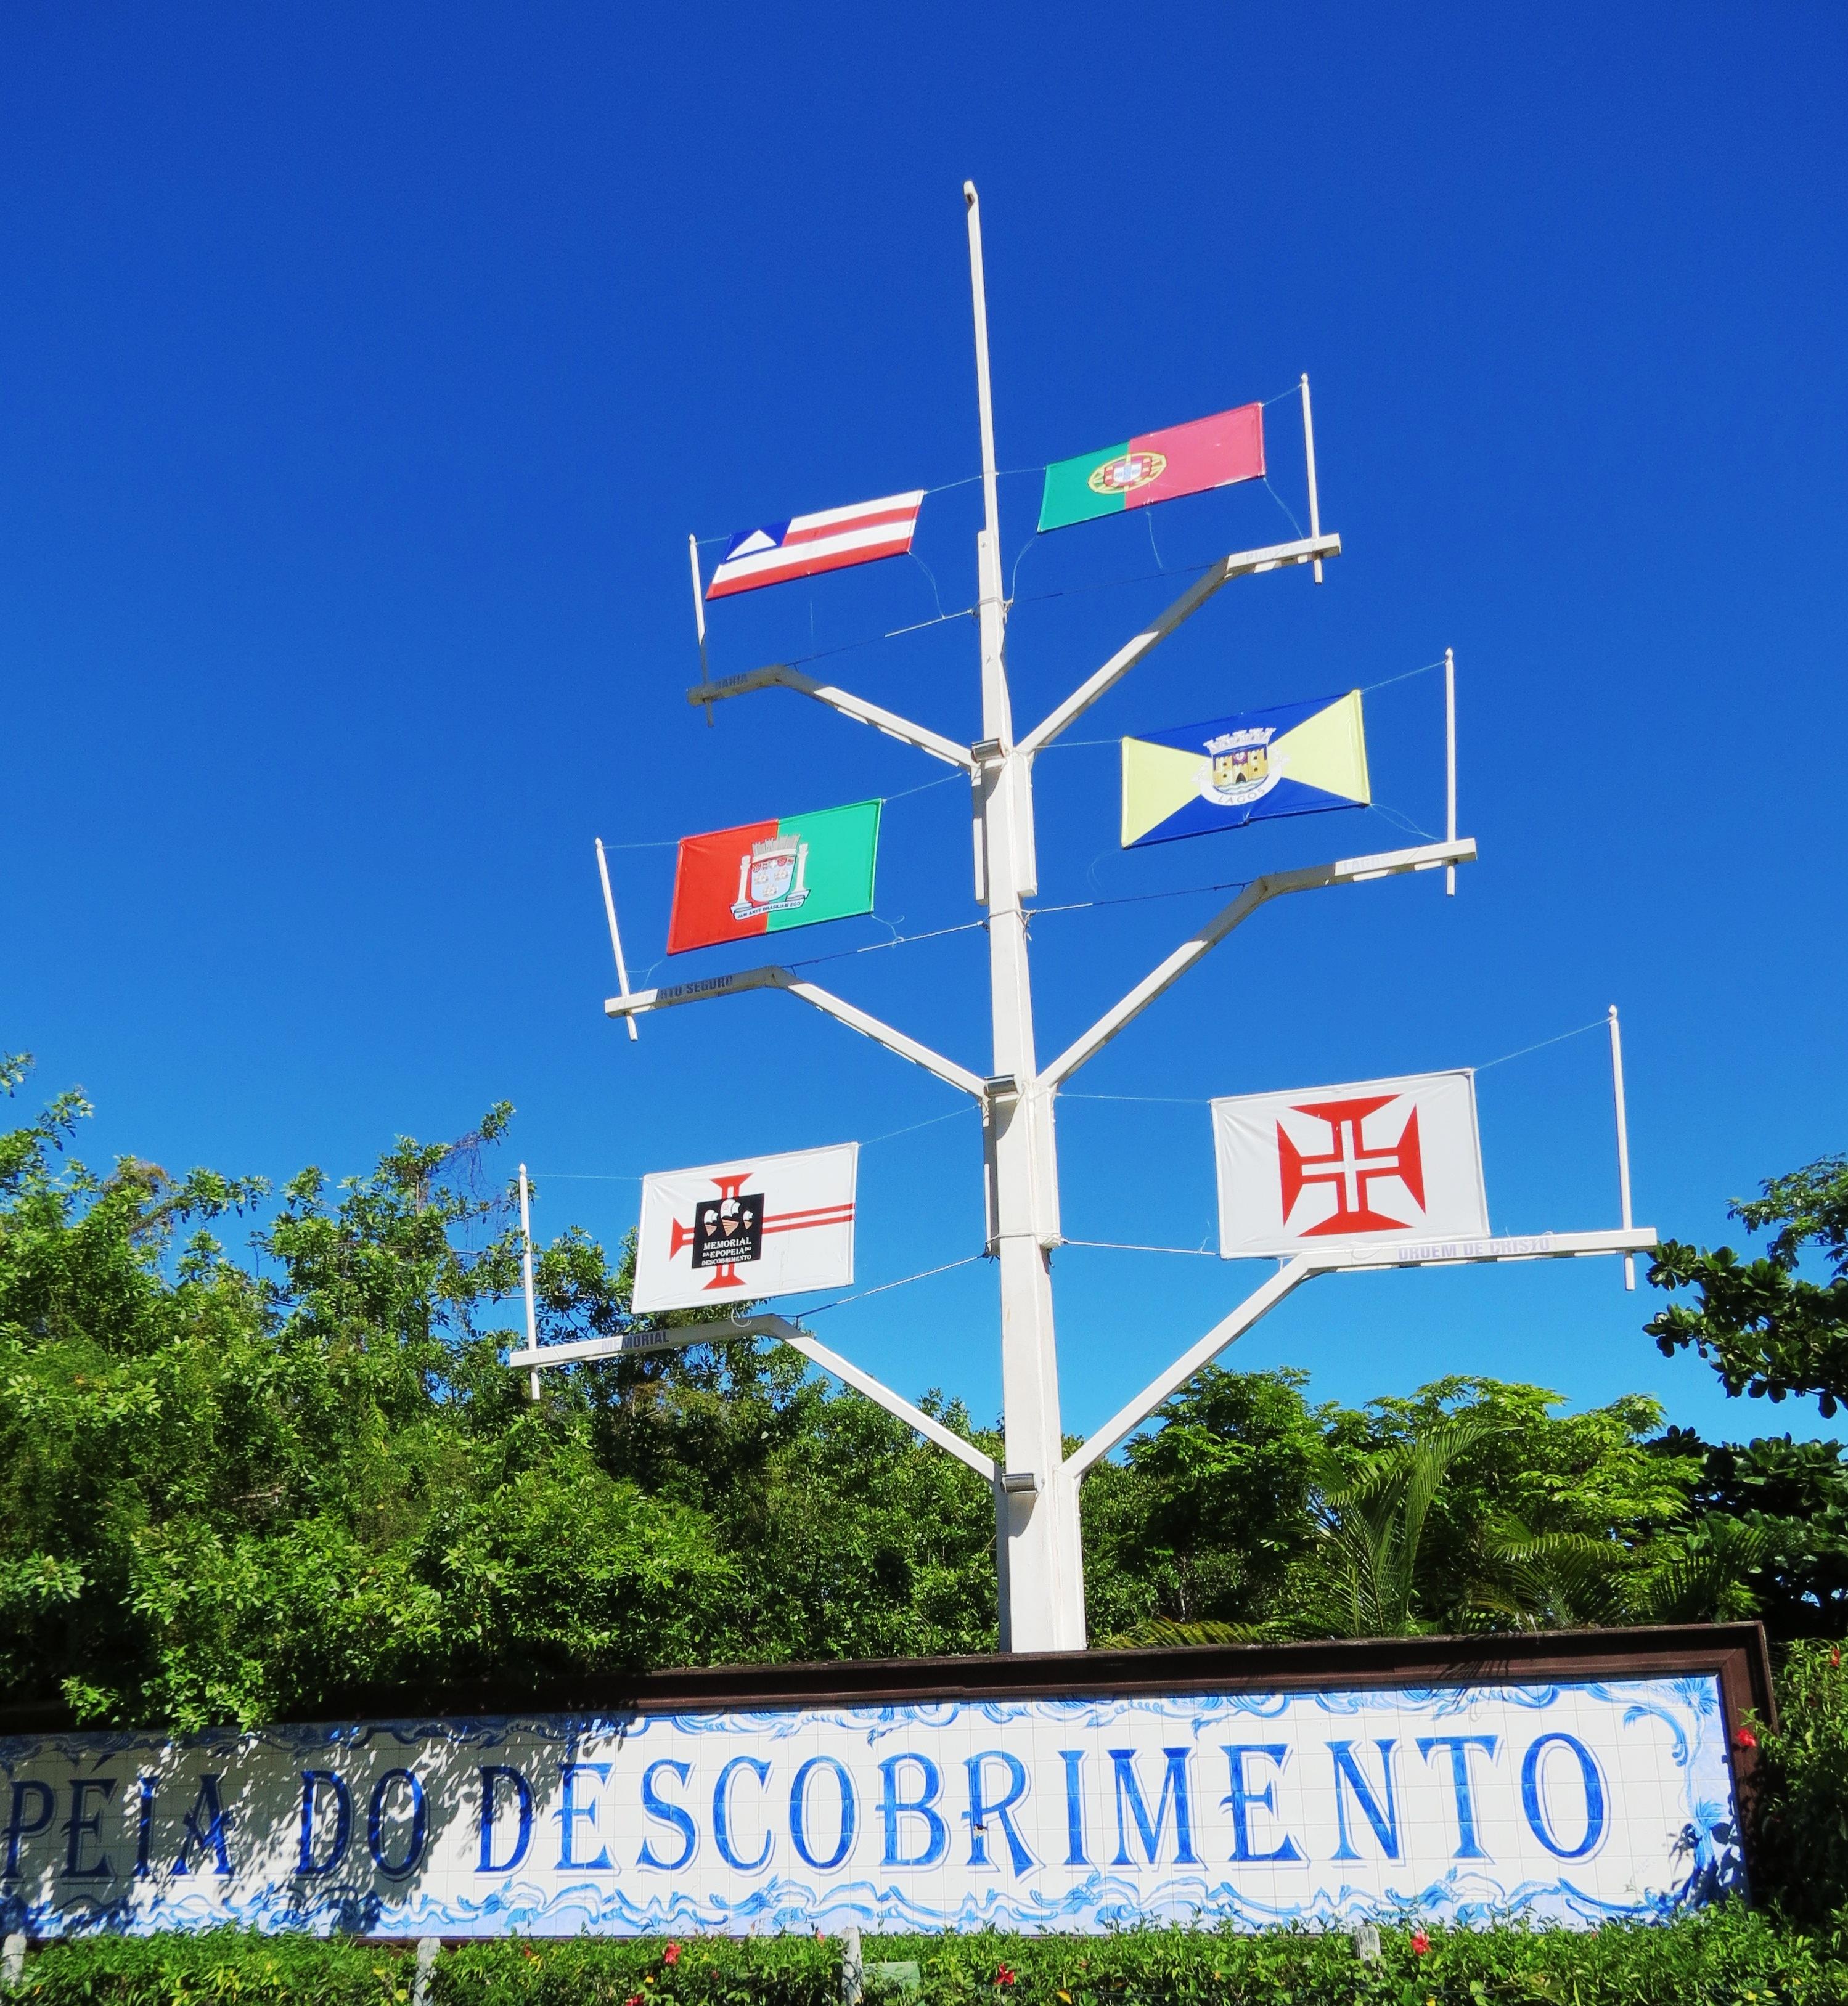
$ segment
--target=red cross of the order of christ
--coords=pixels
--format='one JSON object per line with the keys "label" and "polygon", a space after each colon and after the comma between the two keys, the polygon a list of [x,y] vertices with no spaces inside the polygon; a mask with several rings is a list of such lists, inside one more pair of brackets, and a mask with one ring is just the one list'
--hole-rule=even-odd
{"label": "red cross of the order of christ", "polygon": [[[833,1205],[777,1214],[766,1213],[762,1222],[762,1234],[795,1231],[850,1223],[855,1216],[853,1200]],[[706,1286],[709,1291],[746,1286],[746,1279],[738,1273],[735,1263],[724,1262],[715,1267]],[[719,1199],[737,1198],[754,1173],[748,1171],[713,1179]],[[694,1229],[675,1219],[671,1222],[670,1258],[695,1239]]]}
{"label": "red cross of the order of christ", "polygon": [[1302,1230],[1302,1237],[1322,1237],[1402,1228],[1410,1223],[1373,1210],[1368,1187],[1373,1181],[1396,1178],[1405,1186],[1421,1212],[1426,1208],[1417,1107],[1412,1107],[1396,1144],[1370,1151],[1361,1137],[1364,1119],[1400,1096],[1385,1094],[1296,1107],[1290,1110],[1323,1123],[1331,1130],[1332,1148],[1325,1153],[1306,1155],[1298,1149],[1280,1121],[1277,1125],[1279,1167],[1283,1220],[1286,1226],[1304,1187],[1324,1184],[1333,1187],[1336,1210],[1327,1219]]}

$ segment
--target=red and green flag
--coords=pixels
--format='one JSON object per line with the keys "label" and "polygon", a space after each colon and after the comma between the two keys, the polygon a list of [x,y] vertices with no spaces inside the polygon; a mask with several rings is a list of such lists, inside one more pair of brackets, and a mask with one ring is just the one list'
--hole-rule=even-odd
{"label": "red and green flag", "polygon": [[1254,403],[1193,422],[1141,435],[1102,450],[1054,463],[1047,468],[1038,530],[1041,532],[1265,475],[1262,406]]}
{"label": "red and green flag", "polygon": [[881,802],[876,800],[811,814],[768,820],[681,839],[667,941],[669,954],[869,912],[872,910]]}

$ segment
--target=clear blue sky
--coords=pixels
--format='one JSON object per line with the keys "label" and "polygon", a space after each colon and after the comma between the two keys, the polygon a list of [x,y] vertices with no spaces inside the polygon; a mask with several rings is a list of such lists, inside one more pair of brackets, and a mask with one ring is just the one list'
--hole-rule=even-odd
{"label": "clear blue sky", "polygon": [[[1072,734],[1086,740],[1378,682],[1458,651],[1464,826],[1482,848],[1450,902],[1431,877],[1297,899],[1255,921],[1086,1072],[1061,1110],[1066,1230],[1079,1238],[1199,1244],[1213,1216],[1206,1095],[1477,1063],[1624,1009],[1639,1217],[1685,1238],[1717,1238],[1728,1198],[1847,1140],[1841,920],[1846,19],[1836,5],[1271,9],[198,6],[177,10],[12,9],[0,34],[8,309],[1,324],[1,1044],[36,1051],[45,1090],[80,1081],[99,1108],[83,1148],[241,1172],[362,1170],[395,1132],[447,1135],[510,1097],[547,1236],[573,1219],[619,1241],[644,1170],[906,1128],[862,1159],[861,1286],[978,1251],[979,1139],[953,1093],[787,1000],[764,995],[650,1019],[633,1047],[599,1012],[611,980],[590,850],[888,794],[879,912],[907,933],[972,919],[966,798],[925,759],[780,693],[698,716],[685,539],[973,473],[977,456],[961,181],[984,195],[1001,462],[1019,469],[1314,381],[1325,521],[1346,544],[1319,591],[1301,572],[1235,584]],[[1728,1405],[1705,1366],[1658,1358],[1612,1262],[1323,1281],[1229,1357],[1309,1367],[1317,1394],[1357,1400],[1456,1370],[1541,1380],[1580,1404],[1644,1388],[1710,1433],[1761,1429],[1773,1410]],[[1302,480],[1283,405],[1276,409],[1275,481],[1032,540],[1035,479],[1003,484],[1016,716],[1030,722],[1180,587],[1149,574],[1287,534]],[[1120,853],[1113,751],[1082,744],[1040,762],[1041,898],[1049,904],[1188,887],[1392,843],[1399,825],[1371,811]],[[1492,1219],[1507,1231],[1615,1222],[1607,1054],[1588,1035],[1485,1072],[1480,1093]],[[1093,1424],[1258,1279],[1263,1265],[1071,1249],[1055,1265],[1067,1426]],[[994,1275],[980,1263],[832,1312],[817,1329],[899,1386],[999,1403]],[[1213,909],[1192,896],[1048,916],[1036,930],[1041,1052],[1054,1052]],[[903,561],[718,608],[715,672],[852,642],[935,611],[924,572]],[[986,1071],[980,934],[830,963],[834,987]],[[966,740],[978,732],[975,635],[962,621],[835,659],[842,680]],[[1440,685],[1427,674],[1369,699],[1376,794],[1411,822],[1441,828]],[[931,498],[917,546],[951,609],[973,598],[977,488]],[[633,963],[661,953],[671,852],[615,853]],[[794,936],[790,952],[835,952],[885,937],[865,919]],[[752,958],[720,949],[677,965],[692,974]]]}

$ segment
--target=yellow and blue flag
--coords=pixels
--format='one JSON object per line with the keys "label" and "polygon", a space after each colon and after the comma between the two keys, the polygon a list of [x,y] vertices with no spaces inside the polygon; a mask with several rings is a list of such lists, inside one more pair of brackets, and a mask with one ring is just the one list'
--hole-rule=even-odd
{"label": "yellow and blue flag", "polygon": [[1367,805],[1371,799],[1360,691],[1342,696],[1252,711],[1121,742],[1121,844],[1125,849],[1241,826],[1255,820]]}

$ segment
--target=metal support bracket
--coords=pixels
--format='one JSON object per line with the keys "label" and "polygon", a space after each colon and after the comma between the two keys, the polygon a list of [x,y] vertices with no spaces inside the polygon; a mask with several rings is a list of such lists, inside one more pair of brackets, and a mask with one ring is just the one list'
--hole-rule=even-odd
{"label": "metal support bracket", "polygon": [[1463,1265],[1616,1255],[1630,1255],[1655,1247],[1658,1234],[1652,1226],[1602,1231],[1494,1237],[1477,1239],[1349,1244],[1297,1253],[1094,1433],[1063,1463],[1064,1473],[1075,1482],[1123,1441],[1209,1363],[1305,1282],[1319,1274],[1368,1272],[1394,1268]]}
{"label": "metal support bracket", "polygon": [[851,718],[965,771],[975,770],[969,749],[942,735],[833,685],[822,684],[788,664],[773,664],[688,689],[685,697],[691,706],[710,707],[713,702],[774,687],[786,688],[822,703]]}
{"label": "metal support bracket", "polygon": [[671,987],[655,988],[605,999],[605,1015],[616,1019],[762,988],[781,991],[814,1006],[983,1102],[987,1102],[987,1085],[984,1079],[818,985],[799,978],[788,968],[773,965]]}
{"label": "metal support bracket", "polygon": [[1216,563],[1146,628],[1137,634],[1030,732],[1017,742],[1017,749],[1031,756],[1047,746],[1142,660],[1143,657],[1233,579],[1305,563],[1314,563],[1341,553],[1340,537],[1330,534],[1228,555]]}
{"label": "metal support bracket", "polygon": [[1339,860],[1326,865],[1268,875],[1254,881],[1040,1073],[1037,1085],[1054,1089],[1096,1054],[1195,963],[1264,903],[1290,893],[1438,868],[1475,860],[1475,839],[1466,839]]}

